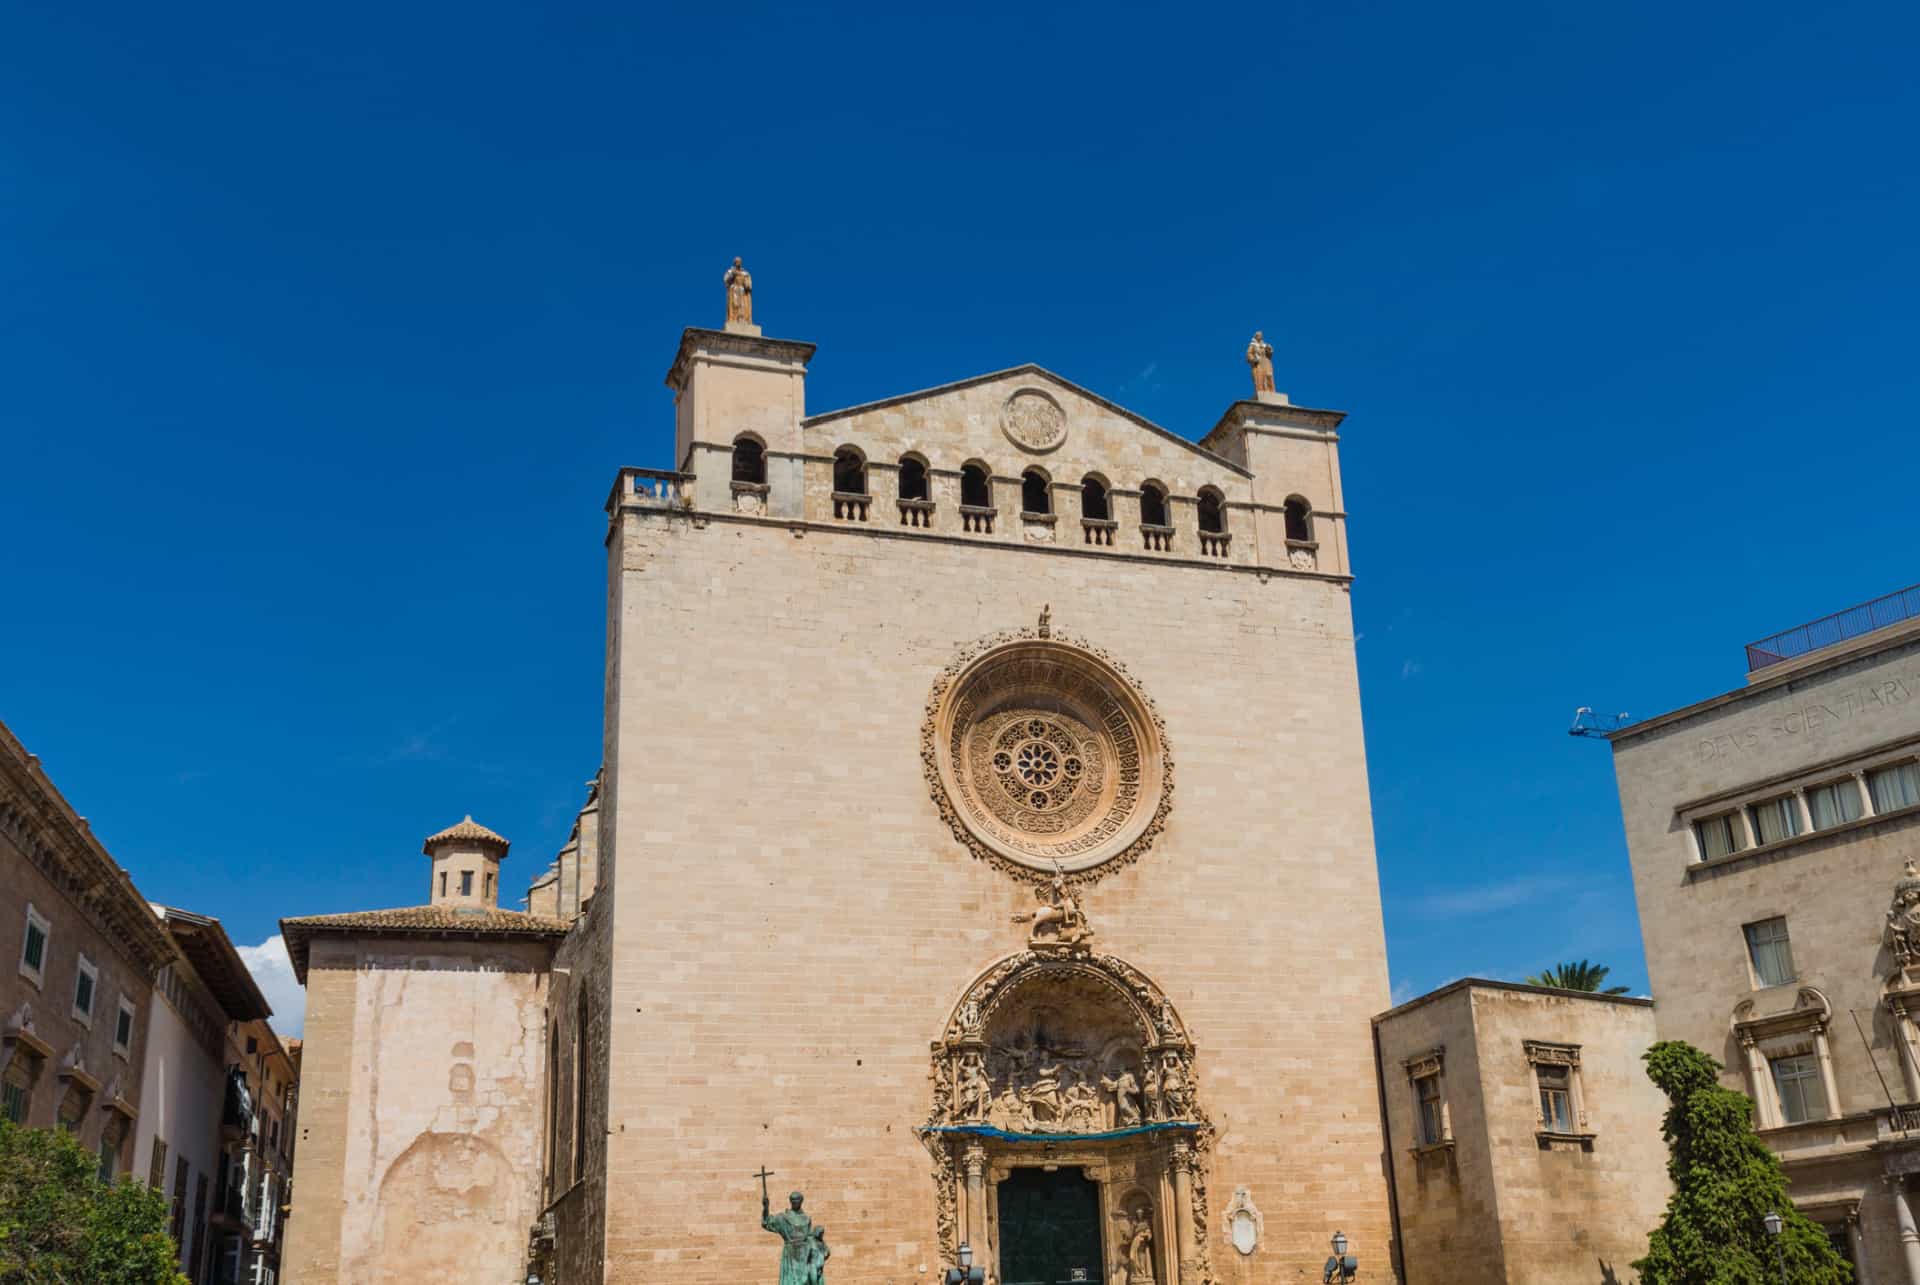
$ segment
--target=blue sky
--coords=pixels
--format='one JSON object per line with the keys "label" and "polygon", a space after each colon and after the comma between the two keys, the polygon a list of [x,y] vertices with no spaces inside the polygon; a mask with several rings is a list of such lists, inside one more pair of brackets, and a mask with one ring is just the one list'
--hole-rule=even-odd
{"label": "blue sky", "polygon": [[850,8],[475,4],[456,6],[14,6],[0,52],[0,436],[6,448],[0,711],[150,896],[220,916],[241,943],[268,942],[278,917],[421,899],[420,836],[470,811],[517,841],[507,883],[518,887],[560,843],[599,753],[603,500],[616,466],[670,464],[671,403],[660,381],[682,325],[714,323],[726,259],[746,255],[768,333],[819,342],[808,398],[818,411],[1033,360],[1192,437],[1244,390],[1246,335],[1263,327],[1294,400],[1351,411],[1343,446],[1372,787],[1396,996],[1470,973],[1510,977],[1583,955],[1645,985],[1607,749],[1564,735],[1576,704],[1647,714],[1740,685],[1744,641],[1913,581],[1916,238],[1917,13],[1908,5],[1611,5]]}

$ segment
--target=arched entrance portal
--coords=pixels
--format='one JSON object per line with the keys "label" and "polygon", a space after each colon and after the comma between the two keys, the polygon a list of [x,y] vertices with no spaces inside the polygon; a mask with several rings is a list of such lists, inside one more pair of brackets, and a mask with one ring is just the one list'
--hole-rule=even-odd
{"label": "arched entrance portal", "polygon": [[1207,1280],[1205,1162],[1212,1134],[1198,1099],[1192,1043],[1180,1018],[1159,988],[1124,961],[1071,946],[1032,949],[998,962],[970,984],[933,1049],[934,1110],[921,1134],[935,1163],[941,1255],[951,1264],[964,1240],[1002,1285],[1199,1285]]}

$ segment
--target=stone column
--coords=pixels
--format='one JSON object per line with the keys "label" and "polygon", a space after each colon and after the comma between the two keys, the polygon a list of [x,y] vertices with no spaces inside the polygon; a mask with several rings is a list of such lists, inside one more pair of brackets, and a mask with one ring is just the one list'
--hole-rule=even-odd
{"label": "stone column", "polygon": [[1169,1255],[1169,1266],[1176,1278],[1170,1285],[1190,1285],[1198,1279],[1193,1266],[1194,1227],[1193,1222],[1191,1166],[1194,1162],[1190,1141],[1182,1136],[1173,1142],[1170,1164],[1175,1206],[1175,1252]]}
{"label": "stone column", "polygon": [[1846,1223],[1850,1255],[1855,1266],[1854,1285],[1872,1285],[1872,1278],[1867,1262],[1860,1222],[1860,1207],[1856,1204],[1849,1207]]}
{"label": "stone column", "polygon": [[1837,1083],[1832,1064],[1830,1046],[1827,1036],[1825,1022],[1814,1027],[1816,1057],[1822,1078],[1824,1093],[1827,1099],[1827,1118],[1836,1119],[1843,1114],[1838,1097]]}
{"label": "stone column", "polygon": [[1917,1227],[1911,1200],[1904,1177],[1897,1176],[1889,1179],[1892,1191],[1903,1257],[1907,1285],[1920,1285],[1920,1227]]}
{"label": "stone column", "polygon": [[964,1170],[965,1208],[964,1223],[966,1239],[973,1249],[976,1263],[986,1263],[985,1208],[984,1184],[986,1159],[984,1149],[977,1141],[968,1145],[964,1154]]}
{"label": "stone column", "polygon": [[1906,1102],[1911,1103],[1920,1102],[1920,1060],[1917,1056],[1914,1043],[1912,1022],[1904,1002],[1896,999],[1889,1002],[1906,1094]]}
{"label": "stone column", "polygon": [[1765,1059],[1759,1052],[1756,1042],[1750,1033],[1742,1032],[1740,1038],[1746,1061],[1751,1095],[1755,1101],[1759,1128],[1773,1128],[1780,1122],[1770,1081],[1770,1072]]}

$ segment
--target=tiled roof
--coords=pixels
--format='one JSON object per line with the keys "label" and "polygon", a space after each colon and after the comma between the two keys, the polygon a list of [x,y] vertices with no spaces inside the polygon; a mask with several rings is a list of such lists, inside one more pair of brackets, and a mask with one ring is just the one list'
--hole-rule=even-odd
{"label": "tiled roof", "polygon": [[428,905],[283,919],[280,928],[299,981],[305,983],[310,939],[315,935],[426,936],[558,938],[565,935],[569,925],[560,919],[495,908]]}
{"label": "tiled roof", "polygon": [[434,845],[446,841],[469,841],[498,846],[503,852],[510,845],[506,838],[475,822],[469,813],[462,821],[428,837],[424,842],[423,851],[429,856]]}

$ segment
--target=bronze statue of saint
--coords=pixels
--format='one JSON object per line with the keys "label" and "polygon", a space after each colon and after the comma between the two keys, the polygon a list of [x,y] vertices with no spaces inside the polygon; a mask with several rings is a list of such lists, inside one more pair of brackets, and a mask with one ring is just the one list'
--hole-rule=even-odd
{"label": "bronze statue of saint", "polygon": [[752,281],[750,275],[744,268],[740,257],[736,255],[724,278],[727,295],[726,321],[752,324]]}
{"label": "bronze statue of saint", "polygon": [[[776,1214],[771,1213],[767,1195],[763,1189],[762,1228],[780,1236],[783,1241],[778,1285],[814,1285],[819,1279],[815,1264],[815,1238],[811,1218],[802,1211],[803,1195],[798,1190],[789,1194],[790,1207]],[[824,1242],[819,1242],[822,1256],[819,1261],[824,1264]]]}
{"label": "bronze statue of saint", "polygon": [[1275,391],[1274,375],[1272,361],[1273,347],[1263,339],[1262,332],[1256,331],[1247,349],[1246,359],[1252,369],[1255,394]]}

